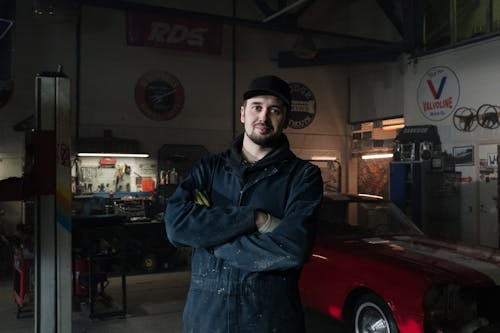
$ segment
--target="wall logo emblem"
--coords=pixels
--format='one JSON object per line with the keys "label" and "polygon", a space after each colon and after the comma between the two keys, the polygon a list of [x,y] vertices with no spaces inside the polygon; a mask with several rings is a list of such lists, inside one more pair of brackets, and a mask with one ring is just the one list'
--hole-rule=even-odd
{"label": "wall logo emblem", "polygon": [[137,82],[135,88],[135,100],[137,105],[144,115],[151,119],[163,121],[170,120],[179,114],[184,105],[184,89],[179,80],[173,75],[169,73],[161,71],[151,71],[141,76]]}
{"label": "wall logo emblem", "polygon": [[455,109],[458,103],[460,95],[460,88],[458,79],[455,73],[447,67],[443,66],[438,66],[430,69],[426,72],[420,81],[417,93],[417,104],[422,114],[428,119],[434,121],[439,121],[448,117]]}
{"label": "wall logo emblem", "polygon": [[306,86],[300,83],[294,82],[289,83],[291,90],[292,101],[290,117],[288,126],[295,129],[302,129],[310,125],[314,118],[316,113],[316,100],[311,90]]}

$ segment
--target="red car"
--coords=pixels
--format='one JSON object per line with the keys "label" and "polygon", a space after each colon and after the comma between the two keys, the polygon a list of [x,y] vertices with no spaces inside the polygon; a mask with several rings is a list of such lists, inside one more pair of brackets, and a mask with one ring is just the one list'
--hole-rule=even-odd
{"label": "red car", "polygon": [[498,249],[460,245],[431,239],[423,234],[400,209],[391,202],[367,196],[334,194],[326,196],[319,216],[318,235],[313,255],[304,267],[299,286],[304,308],[322,313],[351,325],[352,333],[500,333],[500,253]]}

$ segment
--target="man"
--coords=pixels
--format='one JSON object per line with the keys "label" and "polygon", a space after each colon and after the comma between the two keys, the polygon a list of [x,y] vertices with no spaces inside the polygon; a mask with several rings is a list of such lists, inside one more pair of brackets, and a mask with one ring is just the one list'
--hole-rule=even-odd
{"label": "man", "polygon": [[304,331],[304,323],[298,288],[298,280],[302,266],[311,253],[314,237],[314,215],[321,202],[323,185],[319,168],[298,158],[290,151],[288,140],[282,132],[288,121],[291,103],[290,87],[286,82],[275,76],[263,76],[253,80],[244,96],[244,103],[240,110],[240,120],[244,126],[244,133],[238,137],[228,151],[202,159],[179,186],[168,202],[165,217],[167,235],[175,246],[191,246],[193,250],[190,288],[183,316],[183,330],[187,333],[257,333],[276,332],[291,333]]}

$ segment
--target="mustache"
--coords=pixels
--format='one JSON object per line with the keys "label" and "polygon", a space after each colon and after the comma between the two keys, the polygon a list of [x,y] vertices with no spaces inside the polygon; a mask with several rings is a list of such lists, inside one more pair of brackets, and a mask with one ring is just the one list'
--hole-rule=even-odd
{"label": "mustache", "polygon": [[255,127],[256,126],[264,126],[268,129],[274,129],[274,128],[271,123],[264,122],[258,121],[260,122],[256,122],[252,125]]}

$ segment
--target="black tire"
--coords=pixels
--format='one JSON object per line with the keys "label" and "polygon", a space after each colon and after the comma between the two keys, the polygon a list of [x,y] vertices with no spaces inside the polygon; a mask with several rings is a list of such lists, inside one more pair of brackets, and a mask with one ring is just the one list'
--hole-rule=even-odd
{"label": "black tire", "polygon": [[387,304],[379,297],[372,293],[361,296],[358,300],[354,308],[352,325],[353,325],[353,333],[399,333],[398,329],[391,311]]}

